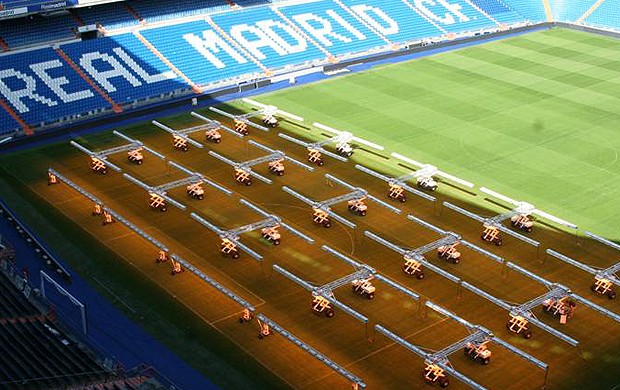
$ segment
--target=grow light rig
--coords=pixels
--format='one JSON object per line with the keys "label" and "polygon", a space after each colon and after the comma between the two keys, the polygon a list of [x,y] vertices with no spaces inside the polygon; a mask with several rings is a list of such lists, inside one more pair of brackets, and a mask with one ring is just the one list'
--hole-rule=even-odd
{"label": "grow light rig", "polygon": [[93,202],[95,206],[95,211],[91,214],[94,216],[103,216],[104,219],[103,224],[105,226],[114,221],[118,221],[155,246],[158,250],[158,254],[155,262],[160,263],[170,260],[172,275],[182,272],[183,268],[173,255],[169,254],[168,248],[162,243],[128,220],[104,205],[100,200],[52,168],[48,168],[48,174],[56,178],[55,185],[61,181]]}
{"label": "grow light rig", "polygon": [[220,252],[224,255],[235,259],[240,258],[239,249],[242,249],[252,257],[257,260],[262,260],[262,256],[247,246],[240,242],[240,235],[253,231],[260,230],[262,237],[275,245],[279,245],[282,238],[278,228],[282,227],[308,242],[312,244],[314,240],[291,226],[283,222],[281,218],[275,215],[267,213],[258,207],[241,198],[240,203],[250,208],[265,217],[263,220],[228,230],[223,230],[195,213],[190,213],[192,218],[206,227],[218,234],[221,240],[220,247]]}
{"label": "grow light rig", "polygon": [[577,302],[585,305],[591,309],[610,318],[616,322],[620,322],[620,316],[574,293],[567,287],[558,283],[553,283],[509,261],[506,266],[517,271],[526,276],[544,285],[549,291],[547,299],[542,300],[542,305],[544,311],[555,316],[559,317],[560,323],[565,324],[572,315]]}
{"label": "grow light rig", "polygon": [[492,342],[505,348],[542,369],[547,370],[549,365],[541,361],[508,343],[494,336],[491,331],[479,325],[475,325],[459,317],[447,310],[427,300],[426,306],[443,315],[456,321],[465,327],[470,334],[464,338],[436,352],[431,353],[418,346],[412,344],[381,325],[376,325],[375,329],[397,343],[425,359],[426,366],[421,374],[428,384],[437,384],[443,388],[448,387],[450,381],[446,375],[447,372],[465,384],[476,389],[484,389],[484,387],[454,369],[449,361],[448,357],[462,348],[466,355],[476,362],[486,365],[490,363],[491,352],[488,348],[488,344]]}
{"label": "grow light rig", "polygon": [[[243,135],[249,135],[248,125],[262,131],[268,131],[268,127],[275,128],[279,124],[277,116],[285,117],[299,122],[303,122],[303,118],[279,109],[275,106],[263,104],[247,98],[241,100],[259,109],[251,112],[239,115],[234,115],[214,107],[209,107],[210,110],[233,120],[235,131]],[[258,125],[248,119],[262,115],[262,121],[263,125]]]}
{"label": "grow light rig", "polygon": [[90,156],[91,160],[90,166],[91,170],[97,173],[104,174],[108,174],[108,167],[118,172],[123,171],[120,167],[107,160],[107,157],[113,154],[127,152],[127,158],[129,162],[139,165],[143,163],[144,157],[141,150],[145,150],[159,158],[165,161],[166,157],[158,152],[146,146],[140,141],[127,136],[115,130],[113,134],[130,143],[127,144],[98,151],[92,151],[74,141],[70,141],[70,144],[82,152]]}
{"label": "grow light rig", "polygon": [[248,140],[248,144],[252,145],[269,153],[268,155],[242,162],[235,162],[213,151],[209,151],[210,155],[233,167],[236,182],[250,186],[252,183],[252,177],[256,178],[268,184],[272,184],[271,180],[253,171],[252,167],[259,164],[268,163],[268,171],[273,174],[279,176],[283,176],[285,171],[283,161],[291,162],[309,171],[313,171],[314,168],[292,158],[287,156],[284,152],[270,148],[252,140]]}
{"label": "grow light rig", "polygon": [[367,266],[363,266],[354,272],[326,284],[320,286],[316,286],[302,279],[276,264],[274,264],[273,269],[287,278],[303,287],[312,293],[312,298],[311,308],[313,312],[319,315],[324,315],[328,318],[335,316],[334,307],[339,308],[359,321],[363,323],[368,323],[368,318],[346,305],[342,303],[335,298],[334,291],[338,288],[351,284],[355,281],[368,281],[373,278],[375,271],[371,268]]}
{"label": "grow light rig", "polygon": [[182,210],[186,210],[186,206],[178,202],[167,195],[167,191],[173,188],[186,186],[187,195],[195,199],[202,200],[204,196],[203,184],[207,184],[228,195],[233,195],[231,191],[197,172],[193,172],[170,160],[169,165],[179,169],[190,176],[157,186],[150,186],[128,174],[123,175],[126,179],[141,187],[147,191],[150,195],[149,206],[153,209],[163,212],[167,211],[167,202]]}
{"label": "grow light rig", "polygon": [[298,122],[302,122],[305,120],[301,117],[293,114],[279,109],[272,105],[266,105],[256,101],[245,97],[242,101],[257,108],[257,110],[253,112],[245,115],[257,116],[262,115],[263,117],[262,121],[264,125],[274,128],[278,126],[279,122],[276,116],[281,116]]}
{"label": "grow light rig", "polygon": [[376,289],[371,282],[374,278],[394,288],[415,300],[419,300],[418,294],[383,276],[370,266],[358,262],[326,245],[322,245],[322,249],[342,261],[352,266],[355,271],[340,278],[319,286],[314,285],[300,278],[278,265],[274,265],[273,269],[287,278],[305,288],[312,293],[313,299],[312,298],[311,308],[314,313],[330,318],[335,316],[334,307],[337,307],[365,324],[369,321],[366,317],[339,301],[335,297],[335,290],[350,284],[353,293],[370,300],[374,299]]}
{"label": "grow light rig", "polygon": [[461,286],[486,299],[509,312],[510,318],[506,326],[508,330],[514,333],[519,334],[525,339],[529,339],[533,336],[528,324],[532,324],[562,340],[573,346],[577,346],[579,342],[567,335],[540,321],[531,310],[549,299],[553,299],[557,300],[569,295],[571,291],[560,285],[555,285],[546,293],[520,305],[507,303],[506,301],[497,298],[475,286],[463,281]]}
{"label": "grow light rig", "polygon": [[482,222],[484,226],[484,230],[481,237],[484,241],[494,243],[499,246],[503,243],[501,232],[506,233],[514,237],[538,247],[538,242],[534,241],[503,226],[502,222],[506,220],[510,219],[512,226],[522,231],[531,232],[533,228],[533,221],[530,215],[535,215],[571,229],[578,229],[576,225],[535,208],[535,206],[526,202],[517,201],[484,187],[480,187],[480,191],[516,207],[511,210],[490,218],[484,218],[459,207],[446,202],[444,204],[451,209],[478,221]]}
{"label": "grow light rig", "polygon": [[355,224],[342,217],[331,210],[330,206],[343,202],[347,202],[348,208],[351,212],[357,215],[362,216],[366,216],[368,207],[365,202],[367,198],[380,205],[397,214],[401,214],[401,210],[392,206],[368,193],[365,189],[353,186],[329,174],[324,174],[328,180],[339,184],[351,190],[353,192],[327,199],[323,201],[314,201],[308,198],[286,186],[281,187],[286,192],[311,206],[313,210],[313,222],[322,225],[327,228],[332,227],[331,218],[336,220],[351,228],[356,228]]}
{"label": "grow light rig", "polygon": [[207,123],[179,130],[177,130],[153,120],[152,123],[161,129],[173,135],[173,147],[178,150],[185,151],[189,150],[189,143],[199,148],[203,148],[203,145],[188,137],[190,134],[201,131],[204,131],[205,135],[205,141],[216,143],[221,143],[221,135],[220,130],[223,130],[237,137],[242,138],[242,135],[227,127],[215,120],[203,116],[195,112],[189,114]]}
{"label": "grow light rig", "polygon": [[[406,181],[414,177],[410,175],[401,176],[396,178],[392,178],[365,167],[356,163],[355,168],[388,183],[389,187],[388,193],[388,197],[402,202],[406,201],[405,191],[409,192],[432,202],[436,201],[436,198],[409,186]],[[419,170],[414,173],[420,172]]]}
{"label": "grow light rig", "polygon": [[[616,291],[615,286],[620,286],[620,279],[617,275],[620,270],[620,262],[616,263],[605,269],[599,269],[589,266],[553,250],[551,249],[546,249],[548,254],[591,274],[594,275],[594,282],[591,287],[591,290],[596,293],[601,295],[606,296],[610,299],[616,299]],[[620,245],[617,244],[590,232],[585,232],[586,236],[594,239],[617,250],[620,250]]]}
{"label": "grow light rig", "polygon": [[481,239],[486,242],[492,243],[500,247],[503,243],[502,233],[505,233],[531,245],[537,247],[541,246],[539,242],[516,232],[504,226],[501,222],[509,218],[522,212],[527,212],[527,209],[517,209],[489,218],[482,217],[474,213],[448,202],[443,202],[444,206],[450,209],[466,216],[482,223],[484,229],[481,235]]}
{"label": "grow light rig", "polygon": [[412,215],[408,215],[408,219],[418,223],[442,235],[439,239],[414,249],[409,249],[395,244],[385,239],[370,231],[364,231],[365,235],[375,241],[402,255],[404,259],[403,272],[420,280],[425,278],[423,266],[430,269],[444,277],[456,283],[460,282],[459,278],[429,262],[425,257],[425,253],[436,250],[438,257],[454,264],[458,264],[461,259],[461,253],[457,251],[456,246],[460,244],[486,256],[501,264],[504,259],[464,240],[457,234],[453,232],[443,230]]}
{"label": "grow light rig", "polygon": [[391,156],[406,163],[410,164],[418,168],[417,170],[406,175],[400,177],[396,179],[400,182],[404,182],[408,180],[415,179],[418,187],[432,191],[434,191],[438,188],[438,184],[435,178],[436,176],[467,188],[474,188],[474,184],[468,181],[459,178],[455,176],[439,170],[438,168],[430,164],[425,164],[409,158],[397,153],[391,153]]}
{"label": "grow light rig", "polygon": [[[325,140],[314,142],[306,142],[282,133],[277,134],[282,138],[304,147],[308,150],[308,161],[319,166],[323,166],[324,162],[322,158],[322,153],[337,160],[344,162],[353,154],[352,142],[370,147],[383,152],[384,147],[374,143],[355,136],[349,132],[337,130],[325,125],[316,122],[312,124],[318,128],[334,134],[334,136]],[[333,143],[335,144],[337,155],[323,148],[325,146]]]}

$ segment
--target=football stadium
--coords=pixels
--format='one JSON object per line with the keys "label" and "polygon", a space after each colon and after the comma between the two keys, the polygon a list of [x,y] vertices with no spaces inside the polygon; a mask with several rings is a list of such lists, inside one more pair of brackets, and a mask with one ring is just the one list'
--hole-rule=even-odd
{"label": "football stadium", "polygon": [[488,389],[620,389],[620,235],[617,222],[620,218],[620,0],[0,0],[0,372],[1,389],[423,389],[433,387]]}

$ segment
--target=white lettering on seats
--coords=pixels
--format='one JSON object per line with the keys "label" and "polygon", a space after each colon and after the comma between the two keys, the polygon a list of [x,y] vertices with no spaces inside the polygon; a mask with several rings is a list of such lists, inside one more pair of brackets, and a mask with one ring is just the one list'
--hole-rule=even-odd
{"label": "white lettering on seats", "polygon": [[[385,36],[396,34],[399,32],[399,27],[398,23],[379,8],[362,4],[350,6],[351,9],[360,17],[375,29]],[[385,23],[380,23],[372,16],[369,13],[374,14]]]}
{"label": "white lettering on seats", "polygon": [[[467,16],[460,12],[461,8],[460,4],[451,4],[444,0],[414,0],[416,8],[417,8],[429,18],[437,22],[448,25],[456,22],[453,15],[456,15],[459,19],[460,22],[466,22],[470,20]],[[443,17],[437,15],[427,8],[425,4],[432,6],[436,6],[438,2],[441,5],[451,13],[446,12]]]}
{"label": "white lettering on seats", "polygon": [[[26,104],[22,102],[22,98],[28,98],[51,107],[56,106],[57,102],[49,98],[40,95],[36,93],[36,82],[35,78],[12,68],[8,69],[0,70],[0,91],[17,110],[20,113],[27,113],[31,111]],[[20,80],[25,84],[24,88],[16,90],[11,89],[3,80],[8,78],[16,78]]]}
{"label": "white lettering on seats", "polygon": [[[82,54],[80,58],[80,65],[109,93],[117,91],[116,87],[108,80],[117,77],[121,77],[128,81],[133,87],[138,87],[143,84],[126,68],[114,57],[106,53],[94,52]],[[113,68],[105,71],[98,70],[92,63],[96,61],[100,61],[105,62]]]}
{"label": "white lettering on seats", "polygon": [[[296,31],[289,25],[281,22],[269,19],[256,22],[256,25],[275,42],[281,47],[285,49],[289,54],[296,53],[300,53],[305,51],[307,47],[307,43],[303,36]],[[296,41],[296,44],[291,44],[276,33],[273,29],[275,27],[287,33],[289,37]]]}
{"label": "white lettering on seats", "polygon": [[[282,56],[287,54],[286,50],[277,44],[262,30],[257,27],[246,24],[241,24],[239,25],[234,25],[230,30],[230,36],[235,39],[238,43],[249,51],[253,56],[259,60],[263,60],[267,57],[261,52],[260,48],[265,47],[269,47],[281,56]],[[249,39],[244,36],[244,33],[250,33],[258,39]]]}
{"label": "white lettering on seats", "polygon": [[351,33],[357,38],[360,40],[365,40],[366,36],[356,29],[354,27],[338,14],[334,11],[330,9],[331,10],[326,10],[326,14],[328,15],[344,28]]}
{"label": "white lettering on seats", "polygon": [[[338,40],[344,43],[349,43],[353,41],[349,38],[333,31],[331,23],[326,19],[312,13],[296,14],[292,17],[296,22],[300,24],[303,29],[307,31],[312,35],[322,44],[326,46],[331,46],[334,44],[327,37]],[[321,24],[321,27],[315,27],[309,23],[311,21],[317,22]]]}
{"label": "white lettering on seats", "polygon": [[63,63],[59,60],[53,60],[30,65],[31,70],[64,102],[69,103],[75,101],[89,98],[95,95],[89,89],[69,93],[64,90],[62,86],[70,83],[66,77],[62,76],[54,78],[47,73],[48,69],[63,68]]}
{"label": "white lettering on seats", "polygon": [[222,49],[239,64],[247,63],[247,61],[241,54],[236,51],[218,35],[212,30],[207,30],[202,32],[202,38],[192,33],[184,34],[183,37],[191,46],[205,58],[215,67],[219,69],[226,68],[226,64],[216,57],[214,53],[219,53]]}
{"label": "white lettering on seats", "polygon": [[115,54],[148,84],[150,84],[162,81],[176,78],[175,73],[171,70],[164,72],[154,74],[150,74],[144,69],[130,56],[120,47],[117,47],[112,50]]}

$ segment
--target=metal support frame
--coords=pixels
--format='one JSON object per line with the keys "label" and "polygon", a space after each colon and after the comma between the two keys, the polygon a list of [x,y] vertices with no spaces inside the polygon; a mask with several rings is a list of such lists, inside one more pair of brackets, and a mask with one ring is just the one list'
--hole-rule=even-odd
{"label": "metal support frame", "polygon": [[[186,270],[191,272],[204,281],[249,311],[254,312],[254,307],[242,298],[238,296],[228,289],[176,254],[170,252],[166,246],[154,238],[125,218],[108,208],[104,208],[120,222],[145,239],[155,246],[161,251],[168,253],[170,259],[179,264]],[[56,171],[50,168],[49,171],[56,175],[60,180],[92,201],[101,204],[98,199]]]}
{"label": "metal support frame", "polygon": [[366,385],[362,379],[356,376],[315,349],[299,339],[289,332],[287,331],[274,321],[261,314],[257,314],[257,318],[261,321],[269,326],[274,331],[278,333],[312,356],[313,357],[326,365],[337,373],[341,375],[359,388],[366,388]]}
{"label": "metal support frame", "polygon": [[137,151],[146,150],[150,153],[159,158],[165,160],[166,156],[148,147],[142,142],[136,139],[127,136],[115,130],[113,134],[130,143],[119,146],[97,151],[92,151],[74,141],[70,141],[70,144],[82,152],[91,157],[91,168],[95,171],[103,171],[108,167],[120,173],[122,170],[119,166],[108,161],[107,157],[113,154],[124,152],[131,153]]}

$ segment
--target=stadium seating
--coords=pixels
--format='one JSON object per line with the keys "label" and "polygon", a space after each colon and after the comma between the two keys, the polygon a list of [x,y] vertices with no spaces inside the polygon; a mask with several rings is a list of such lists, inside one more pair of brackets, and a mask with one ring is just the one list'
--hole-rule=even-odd
{"label": "stadium seating", "polygon": [[7,54],[1,57],[2,69],[0,76],[0,92],[16,113],[27,123],[37,126],[52,123],[71,116],[87,115],[111,107],[108,103],[92,90],[90,86],[64,62],[52,48],[44,48],[31,51]]}
{"label": "stadium seating", "polygon": [[230,9],[230,4],[225,0],[160,0],[152,1],[136,0],[129,3],[132,8],[148,23],[172,19],[185,17],[219,11],[225,11]]}
{"label": "stadium seating", "polygon": [[[244,74],[254,74],[261,75],[262,71],[257,65],[245,56],[241,54],[223,38],[219,38],[220,42],[233,50],[235,57],[231,56],[226,50],[219,50],[216,57],[206,48],[210,47],[208,36],[217,37],[213,27],[203,20],[176,25],[144,30],[140,33],[152,44],[182,72],[195,83],[201,85],[210,85],[219,81],[235,79]],[[194,50],[188,40],[195,46]]]}
{"label": "stadium seating", "polygon": [[[255,7],[233,12],[214,14],[211,18],[217,25],[238,41],[248,41],[244,46],[254,58],[258,59],[263,65],[270,69],[281,69],[294,64],[303,64],[315,60],[327,58],[325,53],[321,52],[316,46],[309,42],[268,7]],[[261,23],[261,27],[242,24],[239,21],[266,21]],[[269,34],[280,37],[281,41],[277,42],[271,38]]]}
{"label": "stadium seating", "polygon": [[[418,41],[425,38],[436,37],[445,34],[437,25],[431,23],[420,13],[416,12],[414,7],[410,4],[399,1],[385,2],[381,0],[350,0],[345,2],[351,9],[365,5],[380,8],[390,17],[397,22],[399,27],[396,32],[390,34],[386,33],[386,37],[391,41],[395,43],[406,43]],[[375,10],[367,10],[368,15],[376,15]],[[382,26],[389,29],[389,24],[383,21]],[[378,20],[380,23],[381,19],[379,16]],[[357,9],[362,10],[362,7]]]}
{"label": "stadium seating", "polygon": [[493,18],[499,22],[509,24],[522,22],[525,18],[523,15],[517,12],[508,5],[501,0],[469,0],[474,4],[481,9],[482,9]]}
{"label": "stadium seating", "polygon": [[12,134],[20,129],[20,125],[8,112],[3,109],[0,109],[0,139]]}
{"label": "stadium seating", "polygon": [[5,273],[0,270],[0,387],[8,389],[14,388],[25,389],[58,388],[81,385],[94,381],[106,380],[110,375],[91,356],[47,319],[41,315],[40,311],[19,291]]}
{"label": "stadium seating", "polygon": [[10,48],[16,48],[35,45],[46,42],[65,40],[75,38],[78,25],[70,16],[54,16],[44,17],[35,15],[23,18],[12,19],[0,22],[0,37],[8,44]]}
{"label": "stadium seating", "polygon": [[591,14],[585,19],[584,24],[597,27],[601,27],[611,29],[620,30],[620,1],[614,0],[606,0]]}
{"label": "stadium seating", "polygon": [[474,31],[491,28],[496,28],[499,26],[473,7],[466,0],[449,0],[451,10],[449,13],[439,2],[429,3],[422,3],[428,16],[431,21],[449,33],[457,33],[467,31]]}
{"label": "stadium seating", "polygon": [[542,22],[547,20],[543,0],[496,0],[499,2],[503,2],[509,7],[523,16],[525,20],[529,20],[531,22]]}
{"label": "stadium seating", "polygon": [[177,75],[131,33],[126,33],[120,35],[92,40],[61,45],[60,48],[72,59],[75,64],[79,64],[83,72],[99,85],[103,91],[119,105],[129,104],[151,97],[157,97],[181,89],[187,89],[188,85],[178,81]]}
{"label": "stadium seating", "polygon": [[[279,10],[289,19],[294,22],[310,35],[320,45],[334,55],[339,55],[357,53],[362,53],[374,48],[384,47],[388,44],[363,24],[338,5],[335,1],[327,0],[301,3],[289,5],[285,4],[277,5]],[[319,32],[325,29],[330,29],[334,33],[324,34]]]}
{"label": "stadium seating", "polygon": [[581,0],[577,1],[555,0],[548,0],[550,6],[552,11],[554,21],[567,22],[576,22],[597,0]]}
{"label": "stadium seating", "polygon": [[[73,25],[99,22],[111,29],[133,26],[136,31],[93,40],[59,43],[59,49],[45,48],[0,56],[0,92],[5,103],[25,122],[35,128],[59,121],[76,120],[86,115],[132,108],[143,102],[191,93],[195,84],[206,90],[257,79],[303,66],[346,58],[359,57],[375,52],[392,50],[395,44],[404,44],[461,33],[475,34],[484,29],[497,29],[506,24],[547,20],[543,0],[457,0],[426,2],[407,0],[311,0],[293,3],[278,1],[252,7],[258,0],[240,1],[247,8],[233,7],[225,0],[172,1],[135,0],[130,2],[74,11]],[[25,34],[9,33],[10,23],[0,24],[0,32],[10,45],[30,44],[38,39],[61,39],[57,31],[71,29],[71,23],[60,24],[51,30],[51,36],[41,33],[51,20],[27,29]],[[567,4],[562,0],[548,0],[557,20],[574,20],[583,16],[595,0]],[[595,25],[604,25],[618,28],[619,0],[606,0],[584,23]],[[2,111],[0,135],[9,133],[20,124],[7,112]],[[154,21],[205,13],[210,15],[181,23],[150,26]],[[32,38],[32,31],[38,31],[42,38]],[[137,20],[141,16],[148,22],[145,26]]]}
{"label": "stadium seating", "polygon": [[92,24],[101,24],[107,30],[112,30],[122,28],[137,26],[139,25],[139,21],[127,8],[123,2],[120,3],[116,2],[114,3],[109,3],[93,7],[77,8],[72,11],[87,25]]}

